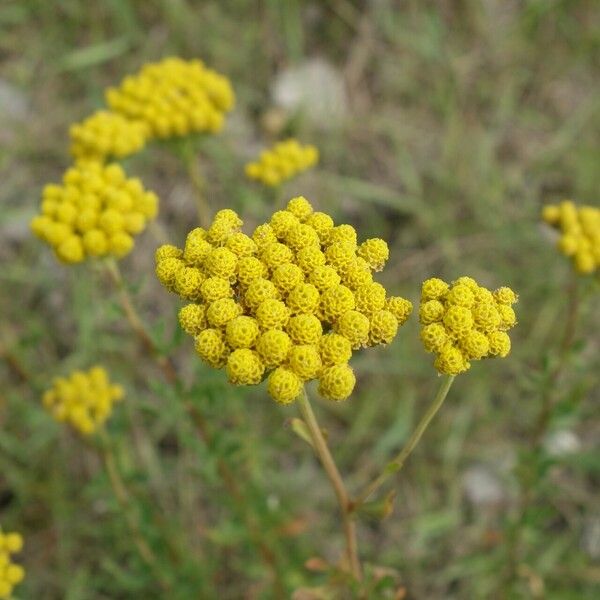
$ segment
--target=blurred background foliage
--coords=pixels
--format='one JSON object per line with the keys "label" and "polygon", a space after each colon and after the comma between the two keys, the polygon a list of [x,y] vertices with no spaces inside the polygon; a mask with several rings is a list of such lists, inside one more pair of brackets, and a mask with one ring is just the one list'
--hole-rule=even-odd
{"label": "blurred background foliage", "polygon": [[[146,62],[170,55],[201,59],[231,79],[239,101],[223,134],[203,141],[199,158],[212,208],[234,207],[253,227],[289,197],[301,193],[321,209],[357,227],[362,238],[380,236],[390,241],[391,259],[381,279],[390,290],[417,302],[421,280],[432,275],[452,279],[466,273],[490,288],[508,284],[521,294],[510,359],[477,364],[456,382],[446,405],[397,481],[393,512],[383,521],[375,515],[360,521],[361,553],[372,579],[371,598],[597,598],[600,590],[598,311],[591,280],[578,282],[584,296],[575,342],[559,379],[550,381],[566,317],[570,266],[554,249],[552,236],[538,223],[541,204],[567,198],[597,206],[600,183],[599,5],[591,0],[323,0],[203,1],[181,0],[4,0],[0,5],[0,294],[2,364],[0,368],[0,524],[24,534],[27,577],[17,596],[36,599],[193,598],[351,597],[349,592],[308,592],[340,577],[326,565],[336,561],[342,546],[334,497],[308,446],[290,431],[295,409],[275,407],[263,388],[234,389],[195,358],[191,341],[177,330],[175,299],[164,294],[153,275],[154,237],[146,231],[121,268],[160,349],[173,357],[187,384],[178,390],[166,384],[125,323],[116,296],[102,270],[89,266],[62,268],[27,229],[45,182],[58,181],[68,164],[67,127],[102,105],[103,90]],[[430,358],[419,346],[417,319],[412,318],[392,346],[356,356],[357,389],[350,402],[317,407],[351,491],[356,491],[405,439],[439,385]],[[54,376],[101,361],[127,390],[127,401],[116,409],[108,428],[119,467],[135,501],[135,514],[159,560],[158,573],[139,560],[97,454],[51,420],[40,406],[39,393]],[[125,164],[161,197],[160,224],[176,245],[195,224],[193,190],[182,166],[166,147],[155,145]],[[267,143],[291,134],[320,147],[321,166],[290,183],[278,197],[244,181],[242,165]],[[215,435],[207,448],[185,415],[182,402],[192,402],[204,412]],[[537,445],[531,439],[549,382],[553,408]],[[219,461],[227,462],[241,497],[232,499],[219,478]],[[258,550],[257,535],[269,551]]]}

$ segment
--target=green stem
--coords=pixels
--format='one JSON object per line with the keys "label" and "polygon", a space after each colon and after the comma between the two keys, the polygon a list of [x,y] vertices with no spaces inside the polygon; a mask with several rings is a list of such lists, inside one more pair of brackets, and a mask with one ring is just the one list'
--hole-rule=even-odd
{"label": "green stem", "polygon": [[441,407],[445,400],[455,378],[454,376],[446,376],[433,401],[422,418],[406,444],[397,456],[388,463],[381,474],[366,486],[364,490],[353,503],[353,510],[355,510],[363,504],[387,479],[401,470],[405,462],[419,442],[429,424]]}
{"label": "green stem", "polygon": [[342,516],[344,532],[346,540],[346,552],[351,571],[355,579],[360,581],[362,577],[362,571],[358,554],[356,524],[351,515],[351,502],[342,478],[324,437],[304,388],[297,400],[301,414],[309,430],[313,443],[313,447],[331,483],[337,498]]}
{"label": "green stem", "polygon": [[198,218],[200,226],[207,228],[210,226],[211,218],[211,213],[210,206],[206,197],[206,182],[199,165],[198,159],[192,143],[188,142],[182,146],[181,156],[186,168],[187,173],[194,190],[194,196],[197,208]]}

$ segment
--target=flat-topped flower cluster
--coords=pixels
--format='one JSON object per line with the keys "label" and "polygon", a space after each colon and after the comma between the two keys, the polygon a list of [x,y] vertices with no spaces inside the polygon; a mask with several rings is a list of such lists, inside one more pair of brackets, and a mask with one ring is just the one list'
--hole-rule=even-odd
{"label": "flat-topped flower cluster", "polygon": [[302,145],[295,139],[289,139],[277,143],[271,148],[262,152],[257,160],[247,164],[245,170],[248,178],[259,181],[267,186],[276,186],[315,165],[319,158],[319,153],[316,147],[312,145]]}
{"label": "flat-topped flower cluster", "polygon": [[423,282],[419,315],[422,326],[421,338],[426,350],[436,354],[435,367],[441,373],[449,375],[457,375],[469,369],[472,361],[490,357],[506,357],[510,351],[511,345],[510,338],[506,332],[516,324],[516,316],[512,306],[518,300],[516,295],[509,287],[501,287],[493,292],[478,285],[476,281],[469,277],[461,277],[449,285],[441,279],[431,278]]}
{"label": "flat-topped flower cluster", "polygon": [[181,327],[195,338],[197,352],[206,363],[217,369],[225,368],[231,384],[252,385],[260,383],[268,370],[268,392],[279,403],[291,403],[299,394],[305,382],[318,378],[320,395],[335,401],[346,399],[355,387],[355,376],[348,363],[354,351],[364,347],[390,343],[412,311],[412,304],[403,298],[388,295],[383,285],[374,281],[372,272],[381,270],[389,256],[387,244],[382,239],[369,239],[359,245],[354,227],[344,224],[336,226],[329,215],[315,211],[303,196],[291,199],[285,210],[275,212],[268,223],[258,225],[250,237],[241,232],[242,221],[234,211],[227,209],[218,212],[208,230],[197,228],[188,233],[184,250],[167,244],[156,251],[156,275],[164,287],[190,302],[179,311]]}
{"label": "flat-topped flower cluster", "polygon": [[592,206],[577,206],[571,201],[566,200],[556,205],[547,205],[543,208],[542,217],[547,223],[558,229],[561,235],[558,241],[558,249],[565,255],[572,258],[575,269],[580,273],[587,274],[597,271],[600,267],[600,209]]}
{"label": "flat-topped flower cluster", "polygon": [[22,581],[25,575],[23,567],[13,561],[12,555],[21,551],[23,544],[23,538],[19,533],[13,532],[4,533],[0,527],[0,599],[8,599],[12,597],[14,587]]}
{"label": "flat-topped flower cluster", "polygon": [[86,371],[75,371],[67,377],[59,377],[54,380],[53,387],[45,392],[42,399],[44,405],[52,414],[57,421],[67,423],[80,433],[86,435],[90,435],[103,425],[112,412],[114,403],[120,401],[124,395],[123,387],[111,383],[105,369],[99,366],[95,366]]}

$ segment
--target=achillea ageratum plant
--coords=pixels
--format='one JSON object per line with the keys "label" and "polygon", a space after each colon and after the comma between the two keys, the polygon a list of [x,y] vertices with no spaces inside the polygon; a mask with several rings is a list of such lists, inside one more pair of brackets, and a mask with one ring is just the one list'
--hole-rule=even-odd
{"label": "achillea ageratum plant", "polygon": [[17,532],[4,533],[0,527],[0,599],[8,599],[12,597],[13,589],[17,585],[24,579],[25,571],[22,566],[13,562],[12,555],[21,551],[23,544],[23,537]]}
{"label": "achillea ageratum plant", "polygon": [[133,154],[143,149],[148,138],[149,130],[147,124],[142,121],[129,119],[118,113],[101,109],[80,123],[73,124],[69,131],[71,142],[71,154],[76,159],[103,161],[109,157],[120,159]]}
{"label": "achillea ageratum plant", "polygon": [[304,197],[289,200],[287,209],[275,212],[268,223],[260,224],[250,236],[241,232],[242,221],[234,211],[228,209],[218,212],[208,230],[197,228],[188,233],[184,249],[169,245],[160,246],[156,253],[156,274],[162,285],[188,302],[179,312],[180,324],[187,333],[195,337],[197,352],[206,363],[217,369],[224,368],[231,383],[238,385],[260,384],[268,370],[268,392],[278,403],[292,403],[302,391],[304,382],[319,379],[319,393],[325,398],[336,401],[347,399],[355,386],[355,375],[348,363],[354,351],[364,347],[389,344],[412,311],[411,302],[399,297],[390,297],[383,286],[373,280],[373,272],[382,269],[389,255],[387,244],[379,239],[368,240],[359,245],[356,231],[349,225],[336,225],[327,214],[316,212]]}
{"label": "achillea ageratum plant", "polygon": [[124,392],[122,387],[111,383],[105,369],[99,366],[94,366],[86,372],[76,371],[66,378],[60,377],[55,379],[53,387],[45,392],[42,399],[43,404],[57,421],[67,423],[82,435],[90,435],[103,425],[110,415],[114,404],[123,398]]}
{"label": "achillea ageratum plant", "polygon": [[138,120],[147,124],[152,137],[163,139],[197,133],[207,132],[214,133],[222,129],[225,114],[233,108],[235,97],[229,81],[226,77],[208,68],[199,60],[186,61],[179,58],[167,58],[159,62],[145,64],[138,73],[126,77],[117,88],[109,88],[106,92],[106,100],[111,109],[130,119]]}
{"label": "achillea ageratum plant", "polygon": [[318,163],[319,155],[317,148],[311,145],[302,145],[295,139],[289,139],[278,143],[272,148],[261,153],[258,160],[247,164],[245,171],[248,178],[259,181],[267,186],[277,186]]}
{"label": "achillea ageratum plant", "polygon": [[548,205],[543,208],[542,215],[543,220],[557,229],[561,233],[557,245],[560,252],[572,259],[575,269],[582,274],[591,274],[600,268],[600,209],[590,206],[577,206],[571,201],[566,200],[556,205]]}
{"label": "achillea ageratum plant", "polygon": [[148,221],[156,217],[158,209],[158,198],[153,192],[145,190],[140,180],[135,178],[128,178],[122,168],[116,164],[103,165],[97,162],[79,162],[66,171],[63,177],[62,185],[50,184],[45,187],[42,194],[41,213],[32,220],[31,227],[34,234],[50,245],[60,261],[68,264],[79,263],[91,257],[113,256],[121,259],[133,249],[135,236],[144,230]]}
{"label": "achillea ageratum plant", "polygon": [[435,367],[440,373],[453,376],[464,372],[470,368],[471,361],[492,357],[506,357],[510,351],[511,345],[510,338],[506,332],[516,324],[516,316],[512,306],[517,300],[517,296],[509,287],[502,287],[492,292],[478,285],[476,281],[469,277],[461,277],[449,285],[440,279],[434,278],[424,281],[422,288],[419,318],[422,325],[421,339],[426,350],[436,354]]}

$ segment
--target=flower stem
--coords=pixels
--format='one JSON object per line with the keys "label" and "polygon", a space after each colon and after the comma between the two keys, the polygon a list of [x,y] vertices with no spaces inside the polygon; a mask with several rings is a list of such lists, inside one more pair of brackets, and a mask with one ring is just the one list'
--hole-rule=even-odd
{"label": "flower stem", "polygon": [[351,504],[349,496],[341,476],[320,428],[304,388],[297,400],[302,416],[309,430],[314,449],[334,489],[341,511],[346,542],[346,552],[351,571],[355,579],[360,581],[362,577],[362,571],[358,553],[356,530],[356,524],[351,514]]}
{"label": "flower stem", "polygon": [[98,450],[106,470],[112,490],[123,512],[126,522],[135,545],[141,558],[155,573],[161,586],[165,590],[170,587],[158,571],[158,561],[156,556],[145,539],[141,531],[137,518],[133,513],[132,506],[131,497],[123,480],[120,475],[107,433],[102,430],[101,435],[102,443]]}
{"label": "flower stem", "polygon": [[132,329],[137,335],[145,350],[154,358],[161,369],[165,377],[170,383],[174,383],[177,379],[177,373],[173,364],[168,358],[161,356],[155,342],[153,341],[135,307],[125,283],[117,262],[113,259],[107,259],[105,262],[107,272],[115,285],[119,294],[119,299],[124,313]]}
{"label": "flower stem", "polygon": [[187,143],[182,146],[181,156],[185,165],[188,176],[192,184],[194,191],[194,195],[197,208],[199,224],[206,229],[210,224],[210,207],[206,197],[206,182],[201,169],[192,143]]}
{"label": "flower stem", "polygon": [[366,486],[364,490],[353,503],[353,511],[359,507],[392,475],[400,471],[403,467],[405,462],[419,442],[426,429],[443,404],[455,378],[456,377],[447,375],[444,379],[433,401],[420,421],[406,444],[397,456],[395,457],[387,464],[382,473]]}

